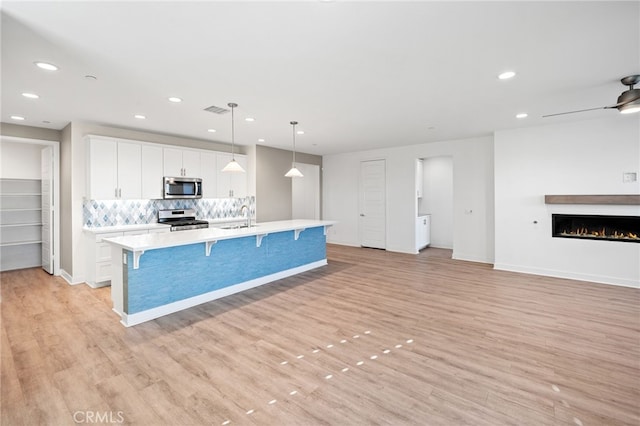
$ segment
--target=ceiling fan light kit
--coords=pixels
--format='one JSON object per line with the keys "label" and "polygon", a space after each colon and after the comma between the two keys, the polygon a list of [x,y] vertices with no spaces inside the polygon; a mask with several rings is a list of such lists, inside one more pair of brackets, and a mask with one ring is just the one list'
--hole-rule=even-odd
{"label": "ceiling fan light kit", "polygon": [[621,83],[626,86],[629,86],[629,89],[625,91],[619,96],[615,105],[606,106],[565,112],[545,115],[542,116],[543,118],[562,115],[583,112],[602,109],[618,109],[619,113],[626,114],[640,112],[640,89],[634,89],[634,85],[640,83],[640,75],[631,75],[620,79]]}
{"label": "ceiling fan light kit", "polygon": [[621,80],[622,84],[628,85],[630,89],[624,92],[618,97],[617,108],[621,113],[625,114],[632,113],[640,111],[640,89],[634,89],[634,85],[640,83],[640,75],[636,75],[632,76],[626,77]]}

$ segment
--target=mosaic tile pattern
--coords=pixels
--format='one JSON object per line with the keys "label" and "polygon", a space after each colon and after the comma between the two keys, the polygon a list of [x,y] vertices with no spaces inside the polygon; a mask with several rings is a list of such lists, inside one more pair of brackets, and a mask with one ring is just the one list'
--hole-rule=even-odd
{"label": "mosaic tile pattern", "polygon": [[204,220],[230,218],[240,216],[240,208],[244,203],[249,205],[253,217],[255,217],[255,196],[251,196],[244,198],[233,198],[182,200],[84,200],[83,205],[83,226],[92,227],[115,226],[156,223],[158,210],[165,209],[183,209],[192,208],[196,210],[196,218]]}

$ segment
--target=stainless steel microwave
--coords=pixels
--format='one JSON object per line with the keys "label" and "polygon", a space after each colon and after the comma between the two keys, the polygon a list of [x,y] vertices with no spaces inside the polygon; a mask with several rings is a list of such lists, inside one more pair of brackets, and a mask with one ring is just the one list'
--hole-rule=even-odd
{"label": "stainless steel microwave", "polygon": [[178,177],[163,177],[163,199],[187,199],[202,198],[202,179],[198,178]]}

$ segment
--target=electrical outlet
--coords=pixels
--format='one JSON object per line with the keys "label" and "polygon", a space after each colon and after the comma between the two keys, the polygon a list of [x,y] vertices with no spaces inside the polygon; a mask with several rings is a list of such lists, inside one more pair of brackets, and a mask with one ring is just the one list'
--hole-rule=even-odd
{"label": "electrical outlet", "polygon": [[629,183],[636,182],[637,180],[637,173],[635,172],[624,172],[623,175],[623,183]]}

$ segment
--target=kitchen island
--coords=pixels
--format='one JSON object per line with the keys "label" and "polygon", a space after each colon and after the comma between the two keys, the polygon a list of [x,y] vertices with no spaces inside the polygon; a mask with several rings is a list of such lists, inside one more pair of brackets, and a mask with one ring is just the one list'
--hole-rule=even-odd
{"label": "kitchen island", "polygon": [[121,324],[131,326],[280,279],[326,265],[326,231],[336,222],[313,220],[289,220],[263,223],[249,227],[233,229],[210,228],[177,232],[106,238],[102,240],[112,245],[112,267],[111,290],[113,309],[121,318]]}

